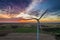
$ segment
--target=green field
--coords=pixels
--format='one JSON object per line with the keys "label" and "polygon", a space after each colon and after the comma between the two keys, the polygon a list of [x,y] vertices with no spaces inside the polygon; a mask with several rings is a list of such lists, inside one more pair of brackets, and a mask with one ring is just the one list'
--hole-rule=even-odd
{"label": "green field", "polygon": [[26,28],[0,28],[0,30],[12,30],[13,32],[22,33],[36,33],[36,28],[32,28],[34,27],[30,28],[24,27]]}
{"label": "green field", "polygon": [[[3,27],[0,27],[0,30],[12,30],[13,32],[17,32],[17,33],[36,33],[37,30],[36,30],[37,28],[36,28],[36,24],[34,23],[34,24],[31,24],[31,23],[30,24],[27,23],[27,24],[3,24],[4,26]],[[51,23],[50,24],[45,23],[45,24],[42,25],[48,26],[47,30],[46,28],[42,29],[42,31],[39,32],[47,32],[47,33],[60,33],[60,24],[51,24]],[[13,28],[11,27],[12,25],[19,26],[19,27]],[[4,27],[5,26],[5,27]]]}

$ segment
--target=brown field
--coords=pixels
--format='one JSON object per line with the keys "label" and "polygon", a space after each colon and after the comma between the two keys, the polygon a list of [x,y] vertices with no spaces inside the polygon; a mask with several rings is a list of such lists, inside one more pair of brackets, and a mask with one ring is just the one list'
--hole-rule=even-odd
{"label": "brown field", "polygon": [[[2,37],[0,37],[0,40],[36,40],[36,33],[11,33],[6,36]],[[54,36],[47,34],[40,34],[40,40],[55,40]]]}

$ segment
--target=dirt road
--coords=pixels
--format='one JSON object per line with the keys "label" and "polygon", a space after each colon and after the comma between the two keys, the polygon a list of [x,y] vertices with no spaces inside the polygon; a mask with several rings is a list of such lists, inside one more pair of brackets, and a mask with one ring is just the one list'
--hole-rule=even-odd
{"label": "dirt road", "polygon": [[[36,40],[36,34],[34,33],[12,33],[8,34],[8,35],[4,37],[0,37],[0,40]],[[47,34],[40,34],[40,40],[55,40],[54,37],[54,36]]]}

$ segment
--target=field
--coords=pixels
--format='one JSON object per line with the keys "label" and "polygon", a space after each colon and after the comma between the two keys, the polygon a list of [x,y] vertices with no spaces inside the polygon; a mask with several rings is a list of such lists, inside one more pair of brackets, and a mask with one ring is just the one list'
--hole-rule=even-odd
{"label": "field", "polygon": [[[35,23],[2,23],[4,24],[0,24],[0,34],[0,39],[3,40],[18,40],[16,39],[20,40],[28,40],[28,39],[32,40],[36,40],[36,35],[37,29],[36,31],[37,27],[37,24]],[[43,40],[55,40],[57,37],[59,40],[60,37],[58,37],[60,34],[60,23],[41,23],[41,29],[43,30],[40,30],[40,39]],[[1,36],[5,36],[3,37],[1,37]],[[57,34],[58,34],[58,35],[57,36]],[[49,35],[50,35],[50,36],[49,37]],[[27,37],[28,37],[28,38],[27,39]],[[55,37],[56,37],[56,38],[55,39]],[[23,38],[24,38],[25,39],[23,39]]]}
{"label": "field", "polygon": [[[36,33],[37,25],[36,23],[19,23],[21,24],[17,23],[19,24],[14,23],[16,24],[11,23],[13,24],[9,23],[10,24],[5,23],[4,24],[0,24],[0,30],[12,30],[13,32],[22,33]],[[41,28],[44,32],[45,31],[56,33],[60,33],[60,24],[58,23],[41,23]],[[41,31],[40,30],[40,32],[41,32]]]}
{"label": "field", "polygon": [[[36,40],[36,33],[11,33],[6,36],[2,37],[0,37],[0,40]],[[47,34],[40,34],[40,40],[55,40],[54,36]]]}

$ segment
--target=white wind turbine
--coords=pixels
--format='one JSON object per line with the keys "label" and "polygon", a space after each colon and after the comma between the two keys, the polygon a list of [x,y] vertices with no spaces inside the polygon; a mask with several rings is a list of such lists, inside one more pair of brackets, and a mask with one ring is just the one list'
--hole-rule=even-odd
{"label": "white wind turbine", "polygon": [[[41,24],[39,20],[47,13],[48,9],[47,10],[46,9],[44,13],[42,13],[42,15],[38,18],[31,18],[34,19],[37,21],[37,39],[35,40],[40,40],[39,34],[40,34],[39,30],[40,31],[39,29],[41,29]],[[38,16],[40,14],[39,11],[35,11],[32,13],[36,13]]]}

